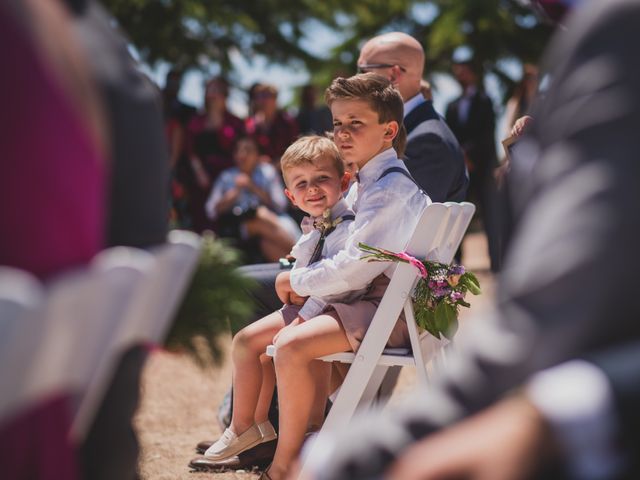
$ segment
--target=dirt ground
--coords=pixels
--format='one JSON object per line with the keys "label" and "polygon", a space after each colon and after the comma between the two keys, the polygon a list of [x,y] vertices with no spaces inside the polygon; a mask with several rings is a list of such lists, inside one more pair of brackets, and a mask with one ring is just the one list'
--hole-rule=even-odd
{"label": "dirt ground", "polygon": [[[203,439],[215,439],[222,433],[216,418],[216,411],[231,382],[231,370],[227,351],[224,362],[219,368],[201,369],[187,356],[161,351],[154,352],[147,363],[143,376],[141,406],[135,422],[141,445],[141,455],[139,468],[140,478],[144,480],[169,480],[184,479],[193,480],[256,479],[259,474],[243,471],[216,473],[190,472],[188,465],[190,459],[195,456],[195,445]],[[478,232],[465,237],[463,265],[478,275],[484,292],[481,296],[468,298],[472,305],[470,309],[461,309],[461,330],[465,329],[465,324],[478,312],[484,309],[493,295],[494,283],[489,271],[485,237]],[[413,370],[407,367],[403,369],[399,382],[390,401],[390,406],[412,389],[416,379]],[[228,350],[230,337],[223,341]]]}

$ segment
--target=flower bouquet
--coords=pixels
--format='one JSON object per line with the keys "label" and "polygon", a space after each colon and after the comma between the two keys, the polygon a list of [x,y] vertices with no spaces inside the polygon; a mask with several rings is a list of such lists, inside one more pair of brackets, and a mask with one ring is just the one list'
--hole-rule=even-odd
{"label": "flower bouquet", "polygon": [[469,307],[469,303],[464,300],[467,292],[477,295],[481,293],[480,285],[476,276],[460,265],[448,265],[437,262],[425,260],[419,260],[404,252],[397,253],[360,243],[358,247],[367,254],[360,258],[369,261],[388,261],[409,263],[419,270],[420,276],[412,295],[415,319],[418,326],[440,340],[442,334],[450,340],[458,329],[458,310],[460,306]]}

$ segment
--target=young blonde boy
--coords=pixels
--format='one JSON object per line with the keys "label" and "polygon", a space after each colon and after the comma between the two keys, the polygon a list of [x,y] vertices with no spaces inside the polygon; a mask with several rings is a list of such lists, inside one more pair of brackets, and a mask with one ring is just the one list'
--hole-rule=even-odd
{"label": "young blonde boy", "polygon": [[[300,450],[309,422],[317,393],[326,388],[330,365],[314,359],[320,356],[357,349],[388,283],[392,266],[384,263],[368,263],[360,260],[362,254],[356,245],[361,242],[396,251],[404,248],[429,200],[415,184],[397,155],[404,143],[403,104],[400,95],[385,78],[374,74],[363,74],[348,78],[336,78],[325,94],[334,119],[334,140],[345,161],[354,161],[359,167],[359,179],[352,197],[356,217],[349,227],[349,234],[344,246],[336,255],[279,275],[276,284],[277,295],[288,304],[300,303],[303,298],[312,295],[324,297],[367,288],[367,294],[351,303],[331,302],[323,307],[322,313],[309,320],[285,326],[282,315],[277,312],[250,325],[234,338],[234,384],[235,400],[230,431],[241,433],[228,444],[242,444],[244,439],[256,436],[257,423],[265,420],[268,413],[256,410],[262,390],[272,377],[263,376],[267,362],[257,365],[248,352],[259,352],[259,347],[273,340],[277,350],[274,362],[278,383],[280,424],[278,443],[273,462],[261,478],[273,480],[283,479]],[[388,343],[392,345],[407,344],[406,323],[399,321]],[[239,374],[246,378],[238,383]]]}
{"label": "young blonde boy", "polygon": [[[289,147],[281,158],[282,173],[286,185],[285,194],[293,204],[309,215],[301,223],[303,234],[292,248],[291,254],[295,259],[293,270],[307,266],[325,258],[330,258],[343,248],[349,233],[349,226],[355,217],[342,195],[349,185],[350,174],[345,172],[345,165],[334,142],[327,138],[318,136],[301,137]],[[229,429],[205,453],[205,457],[218,461],[223,461],[255,445],[276,438],[275,432],[267,417],[274,385],[269,372],[263,372],[262,387],[255,409],[255,426],[239,438]],[[284,307],[274,314],[281,327],[295,325],[319,315],[328,303],[336,301],[349,302],[364,294],[366,290],[361,290],[323,297],[296,298],[295,303],[283,298]],[[238,354],[245,355],[248,344],[251,351],[249,355],[258,360],[272,340],[273,336],[254,336],[250,325],[236,334],[232,347],[232,359]],[[247,375],[239,368],[238,376],[234,376],[234,403],[243,402],[242,386]],[[318,400],[320,419],[323,415],[326,399],[326,395]]]}

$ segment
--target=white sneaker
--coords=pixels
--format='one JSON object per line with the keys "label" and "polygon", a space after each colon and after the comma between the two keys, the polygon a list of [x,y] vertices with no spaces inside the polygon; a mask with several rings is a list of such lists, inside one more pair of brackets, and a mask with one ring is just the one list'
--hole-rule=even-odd
{"label": "white sneaker", "polygon": [[269,420],[265,420],[267,421],[261,423],[257,425],[262,435],[262,439],[261,443],[267,442],[276,439],[278,435]]}
{"label": "white sneaker", "polygon": [[263,441],[263,437],[258,425],[255,424],[238,436],[229,427],[225,430],[220,438],[206,450],[204,456],[209,459],[218,461],[227,459],[251,448]]}

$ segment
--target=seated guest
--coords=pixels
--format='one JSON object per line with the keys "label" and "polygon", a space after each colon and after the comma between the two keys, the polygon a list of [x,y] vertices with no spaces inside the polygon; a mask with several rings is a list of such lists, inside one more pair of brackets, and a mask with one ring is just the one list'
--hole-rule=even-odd
{"label": "seated guest", "polygon": [[221,236],[233,238],[239,241],[245,241],[251,238],[257,238],[262,256],[269,261],[276,261],[289,253],[294,242],[293,236],[284,226],[292,220],[281,217],[287,202],[277,170],[270,164],[259,162],[259,152],[256,140],[250,137],[242,137],[237,141],[233,156],[236,166],[223,171],[215,183],[205,206],[206,213],[209,218],[217,221],[217,231]]}
{"label": "seated guest", "polygon": [[283,110],[278,109],[277,102],[278,90],[270,85],[258,84],[252,91],[252,101],[255,111],[246,121],[246,129],[248,133],[256,137],[259,145],[267,160],[279,168],[280,157],[288,146],[295,140],[299,133],[297,122]]}
{"label": "seated guest", "polygon": [[207,198],[207,194],[222,171],[233,166],[232,154],[235,142],[244,132],[244,126],[243,121],[228,111],[227,104],[229,85],[224,77],[216,77],[206,82],[204,104],[204,112],[193,117],[187,126],[186,144],[188,159],[187,164],[177,164],[177,177],[185,186],[187,194],[191,227],[195,232],[200,232],[209,227],[204,206]]}

